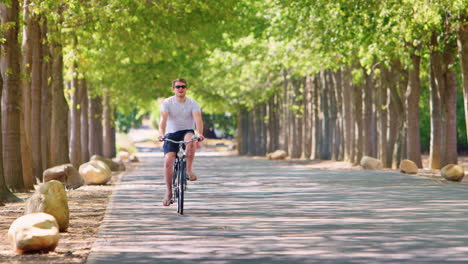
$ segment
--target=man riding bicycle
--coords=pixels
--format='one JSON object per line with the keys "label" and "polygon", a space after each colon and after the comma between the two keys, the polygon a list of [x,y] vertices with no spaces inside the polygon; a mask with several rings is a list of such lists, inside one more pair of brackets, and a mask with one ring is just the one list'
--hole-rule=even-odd
{"label": "man riding bicycle", "polygon": [[[204,139],[203,134],[203,124],[201,110],[199,104],[193,99],[186,96],[187,89],[188,89],[186,80],[178,78],[172,82],[172,88],[175,95],[164,100],[161,106],[161,118],[159,127],[160,133],[159,140],[166,138],[178,141],[186,141],[191,140],[194,136],[198,137],[200,141]],[[164,152],[164,176],[166,184],[166,193],[163,202],[163,206],[170,206],[172,198],[172,187],[173,165],[177,153],[179,148],[177,144],[171,142],[165,141],[163,146]],[[196,147],[194,141],[186,145],[187,173],[190,181],[195,181],[198,177],[193,173],[192,168]]]}

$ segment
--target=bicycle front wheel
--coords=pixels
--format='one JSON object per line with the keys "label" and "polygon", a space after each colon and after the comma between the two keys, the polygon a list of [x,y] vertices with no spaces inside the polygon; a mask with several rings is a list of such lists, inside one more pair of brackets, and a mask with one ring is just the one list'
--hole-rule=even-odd
{"label": "bicycle front wheel", "polygon": [[184,200],[185,182],[186,184],[185,176],[186,178],[185,169],[185,162],[183,161],[179,164],[180,166],[178,172],[177,178],[178,180],[178,187],[177,185],[178,191],[178,213],[182,215],[183,215],[184,204]]}
{"label": "bicycle front wheel", "polygon": [[175,202],[178,198],[179,197],[178,192],[178,181],[179,183],[178,176],[179,172],[178,174],[180,168],[178,160],[177,159],[174,163],[173,168],[172,187],[172,197],[171,204]]}

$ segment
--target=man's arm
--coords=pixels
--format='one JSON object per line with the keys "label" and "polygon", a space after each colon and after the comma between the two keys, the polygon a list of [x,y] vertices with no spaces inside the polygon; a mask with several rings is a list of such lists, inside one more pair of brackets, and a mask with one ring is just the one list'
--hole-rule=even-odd
{"label": "man's arm", "polygon": [[196,136],[200,138],[202,140],[204,139],[203,132],[203,124],[201,111],[196,111],[192,113],[196,126],[196,131],[195,129]]}
{"label": "man's arm", "polygon": [[162,139],[165,135],[166,128],[167,122],[167,121],[169,114],[170,113],[161,111],[160,114],[160,118],[159,130],[160,134],[159,139]]}

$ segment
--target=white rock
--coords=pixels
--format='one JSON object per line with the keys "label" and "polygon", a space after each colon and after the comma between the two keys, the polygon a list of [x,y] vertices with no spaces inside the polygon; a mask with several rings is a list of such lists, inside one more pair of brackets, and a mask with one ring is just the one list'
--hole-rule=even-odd
{"label": "white rock", "polygon": [[126,169],[125,163],[121,160],[119,159],[113,161],[116,162],[119,166],[118,171],[125,171]]}
{"label": "white rock", "polygon": [[448,164],[441,169],[441,175],[446,179],[452,181],[462,181],[465,174],[463,167],[460,166],[455,164]]}
{"label": "white rock", "polygon": [[69,225],[69,210],[67,197],[64,185],[60,182],[56,180],[54,180],[41,184],[34,194],[26,201],[25,206],[25,214],[28,214],[41,212],[49,214],[54,216],[59,226],[59,230],[63,232],[67,230]]}
{"label": "white rock", "polygon": [[43,179],[45,183],[52,180],[57,180],[63,183],[67,188],[72,189],[76,189],[84,184],[84,180],[81,176],[76,168],[71,164],[64,164],[50,168],[43,172]]}
{"label": "white rock", "polygon": [[93,155],[90,160],[91,161],[95,160],[100,161],[105,163],[111,171],[118,171],[119,169],[119,164],[118,164],[111,159],[98,155]]}
{"label": "white rock", "polygon": [[97,160],[92,160],[86,163],[85,163],[80,166],[79,171],[80,175],[84,178],[85,182],[85,184],[92,185],[98,185],[105,184],[111,179],[112,173],[108,166],[104,162]]}
{"label": "white rock", "polygon": [[287,151],[281,150],[276,150],[275,152],[269,153],[267,154],[267,158],[271,160],[280,160],[284,159],[288,156],[286,152]]}
{"label": "white rock", "polygon": [[19,253],[46,252],[53,251],[57,246],[59,239],[59,228],[58,224],[53,216],[45,213],[34,213],[32,214],[24,215],[15,220],[10,227],[8,233],[8,238],[13,248],[13,250]]}
{"label": "white rock", "polygon": [[410,160],[406,159],[400,162],[400,170],[402,173],[413,174],[417,174],[418,172],[418,167],[415,162],[414,162]]}
{"label": "white rock", "polygon": [[365,156],[361,159],[360,164],[363,169],[370,170],[379,170],[383,168],[382,163],[379,159],[377,159],[367,156]]}
{"label": "white rock", "polygon": [[128,161],[130,156],[130,153],[126,151],[121,151],[117,154],[117,158],[120,160],[124,161]]}

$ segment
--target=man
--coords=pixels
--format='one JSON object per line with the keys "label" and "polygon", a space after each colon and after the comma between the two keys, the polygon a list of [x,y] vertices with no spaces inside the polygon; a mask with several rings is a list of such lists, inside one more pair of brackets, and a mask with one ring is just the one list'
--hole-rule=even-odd
{"label": "man", "polygon": [[[204,139],[203,134],[203,126],[201,110],[199,104],[194,100],[186,96],[187,89],[188,89],[186,80],[178,78],[172,82],[172,88],[175,95],[164,100],[161,106],[160,134],[159,139],[167,138],[177,141],[186,141],[191,140],[194,136],[198,137],[200,141]],[[166,141],[163,146],[164,152],[164,174],[166,185],[166,193],[163,202],[163,206],[169,206],[172,198],[172,187],[173,165],[179,147],[178,144]],[[196,175],[193,173],[192,168],[195,152],[195,142],[191,142],[186,145],[186,150],[187,172],[189,180],[193,181],[197,179]]]}

